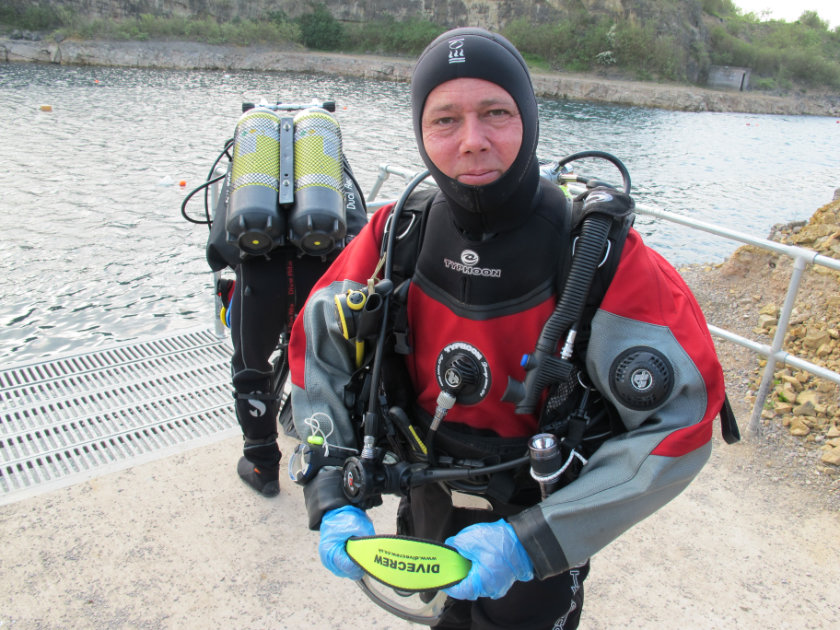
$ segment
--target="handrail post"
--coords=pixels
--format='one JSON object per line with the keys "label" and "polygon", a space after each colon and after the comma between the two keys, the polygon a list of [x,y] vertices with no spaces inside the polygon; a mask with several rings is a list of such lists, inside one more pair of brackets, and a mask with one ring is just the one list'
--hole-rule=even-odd
{"label": "handrail post", "polygon": [[378,194],[384,182],[388,179],[390,175],[387,164],[381,164],[379,168],[379,173],[366,201],[370,202],[374,200]]}
{"label": "handrail post", "polygon": [[771,386],[773,381],[777,359],[785,338],[790,318],[806,264],[805,259],[801,256],[795,256],[793,270],[784,303],[778,319],[776,331],[771,345],[771,349],[758,391],[748,427],[748,432],[755,437],[760,437],[760,417]]}

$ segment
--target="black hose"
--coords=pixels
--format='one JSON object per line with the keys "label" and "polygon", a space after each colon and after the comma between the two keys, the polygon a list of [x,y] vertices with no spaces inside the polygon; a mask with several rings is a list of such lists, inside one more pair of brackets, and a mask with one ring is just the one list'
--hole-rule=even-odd
{"label": "black hose", "polygon": [[556,167],[559,171],[565,165],[578,160],[588,158],[597,158],[606,160],[615,166],[618,170],[622,178],[623,190],[624,194],[629,194],[631,189],[631,181],[629,172],[625,165],[616,157],[606,152],[595,150],[588,150],[569,155],[561,159],[557,163]]}
{"label": "black hose", "polygon": [[[378,418],[377,407],[379,400],[378,389],[381,376],[381,368],[388,325],[390,298],[390,293],[383,298],[382,311],[382,322],[376,345],[371,373],[371,386],[369,390],[368,408],[365,417],[365,437],[371,436],[376,439],[378,431]],[[404,206],[413,190],[430,174],[427,169],[411,180],[396,203],[390,218],[390,226],[385,253],[385,263],[383,273],[383,280],[391,281],[393,266],[392,253],[396,241],[397,223]],[[365,456],[364,450],[361,457]]]}
{"label": "black hose", "polygon": [[552,314],[544,326],[537,343],[536,348],[550,353],[554,353],[562,335],[578,320],[586,302],[592,280],[602,256],[612,222],[609,218],[591,215],[584,220],[566,286],[560,299]]}
{"label": "black hose", "polygon": [[526,374],[524,382],[518,382],[509,377],[508,386],[501,400],[516,403],[516,414],[531,414],[535,412],[543,391],[550,383],[559,381],[568,376],[572,367],[571,363],[555,355],[559,342],[578,322],[584,309],[591,284],[604,250],[612,223],[611,217],[593,213],[584,220],[565,288],[554,310],[542,329],[534,351],[528,356],[525,364]]}
{"label": "black hose", "polygon": [[212,225],[212,220],[209,216],[209,212],[206,220],[199,220],[189,217],[186,212],[186,205],[193,196],[202,190],[206,190],[211,185],[225,178],[226,174],[209,180],[192,190],[184,199],[181,205],[181,214],[184,219],[191,223],[205,225]]}

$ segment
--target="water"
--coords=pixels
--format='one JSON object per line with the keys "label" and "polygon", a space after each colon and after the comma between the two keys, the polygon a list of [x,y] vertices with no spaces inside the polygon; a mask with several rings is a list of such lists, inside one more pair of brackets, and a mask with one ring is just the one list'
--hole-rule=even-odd
{"label": "water", "polygon": [[[10,64],[0,66],[0,133],[7,154],[0,171],[0,220],[2,224],[0,311],[0,356],[6,365],[210,324],[212,309],[211,277],[203,257],[207,228],[185,222],[179,214],[185,193],[201,183],[232,132],[243,101],[274,100],[308,102],[313,99],[336,100],[348,156],[364,191],[369,191],[383,162],[420,170],[410,124],[408,86],[404,84],[274,73],[189,72]],[[840,124],[829,118],[669,112],[626,107],[542,101],[540,157],[558,157],[589,148],[615,153],[629,168],[637,201],[764,236],[775,223],[806,219],[840,186],[836,147],[840,145]],[[640,217],[636,224],[648,242],[676,263],[723,260],[737,245]],[[400,191],[400,180],[392,177],[383,194],[394,197]],[[199,196],[187,207],[191,215],[201,215]],[[52,112],[39,111],[40,104],[52,105]]]}

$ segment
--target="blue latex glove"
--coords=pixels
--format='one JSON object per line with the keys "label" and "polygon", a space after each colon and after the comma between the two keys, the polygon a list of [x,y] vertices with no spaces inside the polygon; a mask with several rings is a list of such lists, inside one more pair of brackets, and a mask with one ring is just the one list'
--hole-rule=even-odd
{"label": "blue latex glove", "polygon": [[320,528],[319,555],[324,566],[339,577],[345,577],[355,580],[361,579],[364,574],[363,570],[350,558],[345,549],[345,544],[348,539],[354,536],[371,536],[375,534],[374,527],[366,513],[357,507],[348,505],[327,512],[323,515]]}
{"label": "blue latex glove", "polygon": [[533,577],[533,565],[511,525],[502,519],[493,523],[481,523],[468,526],[454,536],[447,539],[445,543],[453,547],[463,556],[473,563],[467,576],[460,582],[444,590],[450,597],[463,600],[475,600],[480,597],[498,599],[505,595],[515,581],[530,581]]}

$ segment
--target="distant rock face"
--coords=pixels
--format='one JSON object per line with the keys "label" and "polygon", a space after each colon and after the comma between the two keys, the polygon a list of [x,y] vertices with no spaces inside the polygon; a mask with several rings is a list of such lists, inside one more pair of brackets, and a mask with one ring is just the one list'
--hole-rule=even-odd
{"label": "distant rock face", "polygon": [[[409,81],[414,59],[359,55],[328,54],[306,51],[294,46],[287,48],[219,46],[192,42],[61,41],[36,40],[0,38],[0,62],[34,62],[82,65],[221,70],[283,71],[358,77],[394,81]],[[691,86],[609,80],[594,76],[578,76],[559,73],[533,73],[535,92],[541,97],[588,102],[600,102],[683,111],[747,112],[765,114],[799,114],[840,116],[840,100],[825,98],[784,98],[753,93],[723,92]]]}
{"label": "distant rock face", "polygon": [[[478,26],[498,31],[516,18],[526,18],[536,25],[562,19],[568,12],[582,7],[590,13],[614,15],[641,21],[656,20],[667,24],[669,32],[697,29],[700,23],[699,0],[689,0],[678,3],[653,2],[646,0],[387,0],[348,2],[344,0],[320,0],[334,17],[342,21],[355,23],[372,21],[387,16],[400,20],[411,18],[425,19],[448,27],[463,26]],[[212,17],[225,21],[236,19],[258,19],[278,10],[293,18],[311,10],[312,0],[134,0],[127,2],[120,0],[3,0],[10,5],[25,8],[32,5],[59,6],[68,9],[77,15],[95,18],[124,18],[142,15]]]}
{"label": "distant rock face", "polygon": [[[311,10],[313,4],[323,4],[335,18],[343,22],[356,24],[375,21],[387,16],[396,20],[415,19],[427,20],[444,27],[477,26],[500,31],[517,18],[523,18],[536,25],[554,24],[582,10],[593,16],[604,16],[640,25],[654,25],[657,33],[675,44],[677,50],[690,51],[709,36],[700,0],[684,0],[680,2],[667,2],[658,0],[375,0],[348,2],[344,0],[240,0],[133,0],[129,2],[118,0],[3,0],[4,4],[25,8],[35,5],[66,8],[75,15],[90,18],[129,18],[147,14],[166,17],[212,17],[224,22],[239,19],[259,20],[280,10],[291,19]],[[683,60],[685,79],[697,84],[706,69],[696,57],[688,53]]]}
{"label": "distant rock face", "polygon": [[[562,0],[387,0],[353,2],[343,0],[322,0],[333,16],[342,21],[353,22],[371,21],[386,15],[395,19],[418,18],[449,26],[480,26],[497,30],[518,16],[540,21],[559,19],[564,13],[567,5],[578,4]],[[130,2],[114,0],[3,0],[14,6],[42,5],[62,6],[79,15],[97,18],[123,18],[147,14],[167,16],[210,16],[226,21],[234,19],[254,19],[262,17],[273,11],[281,10],[293,18],[311,9],[313,3],[308,0],[134,0]],[[589,10],[598,11],[623,12],[623,3],[619,0],[585,0],[581,3]]]}

